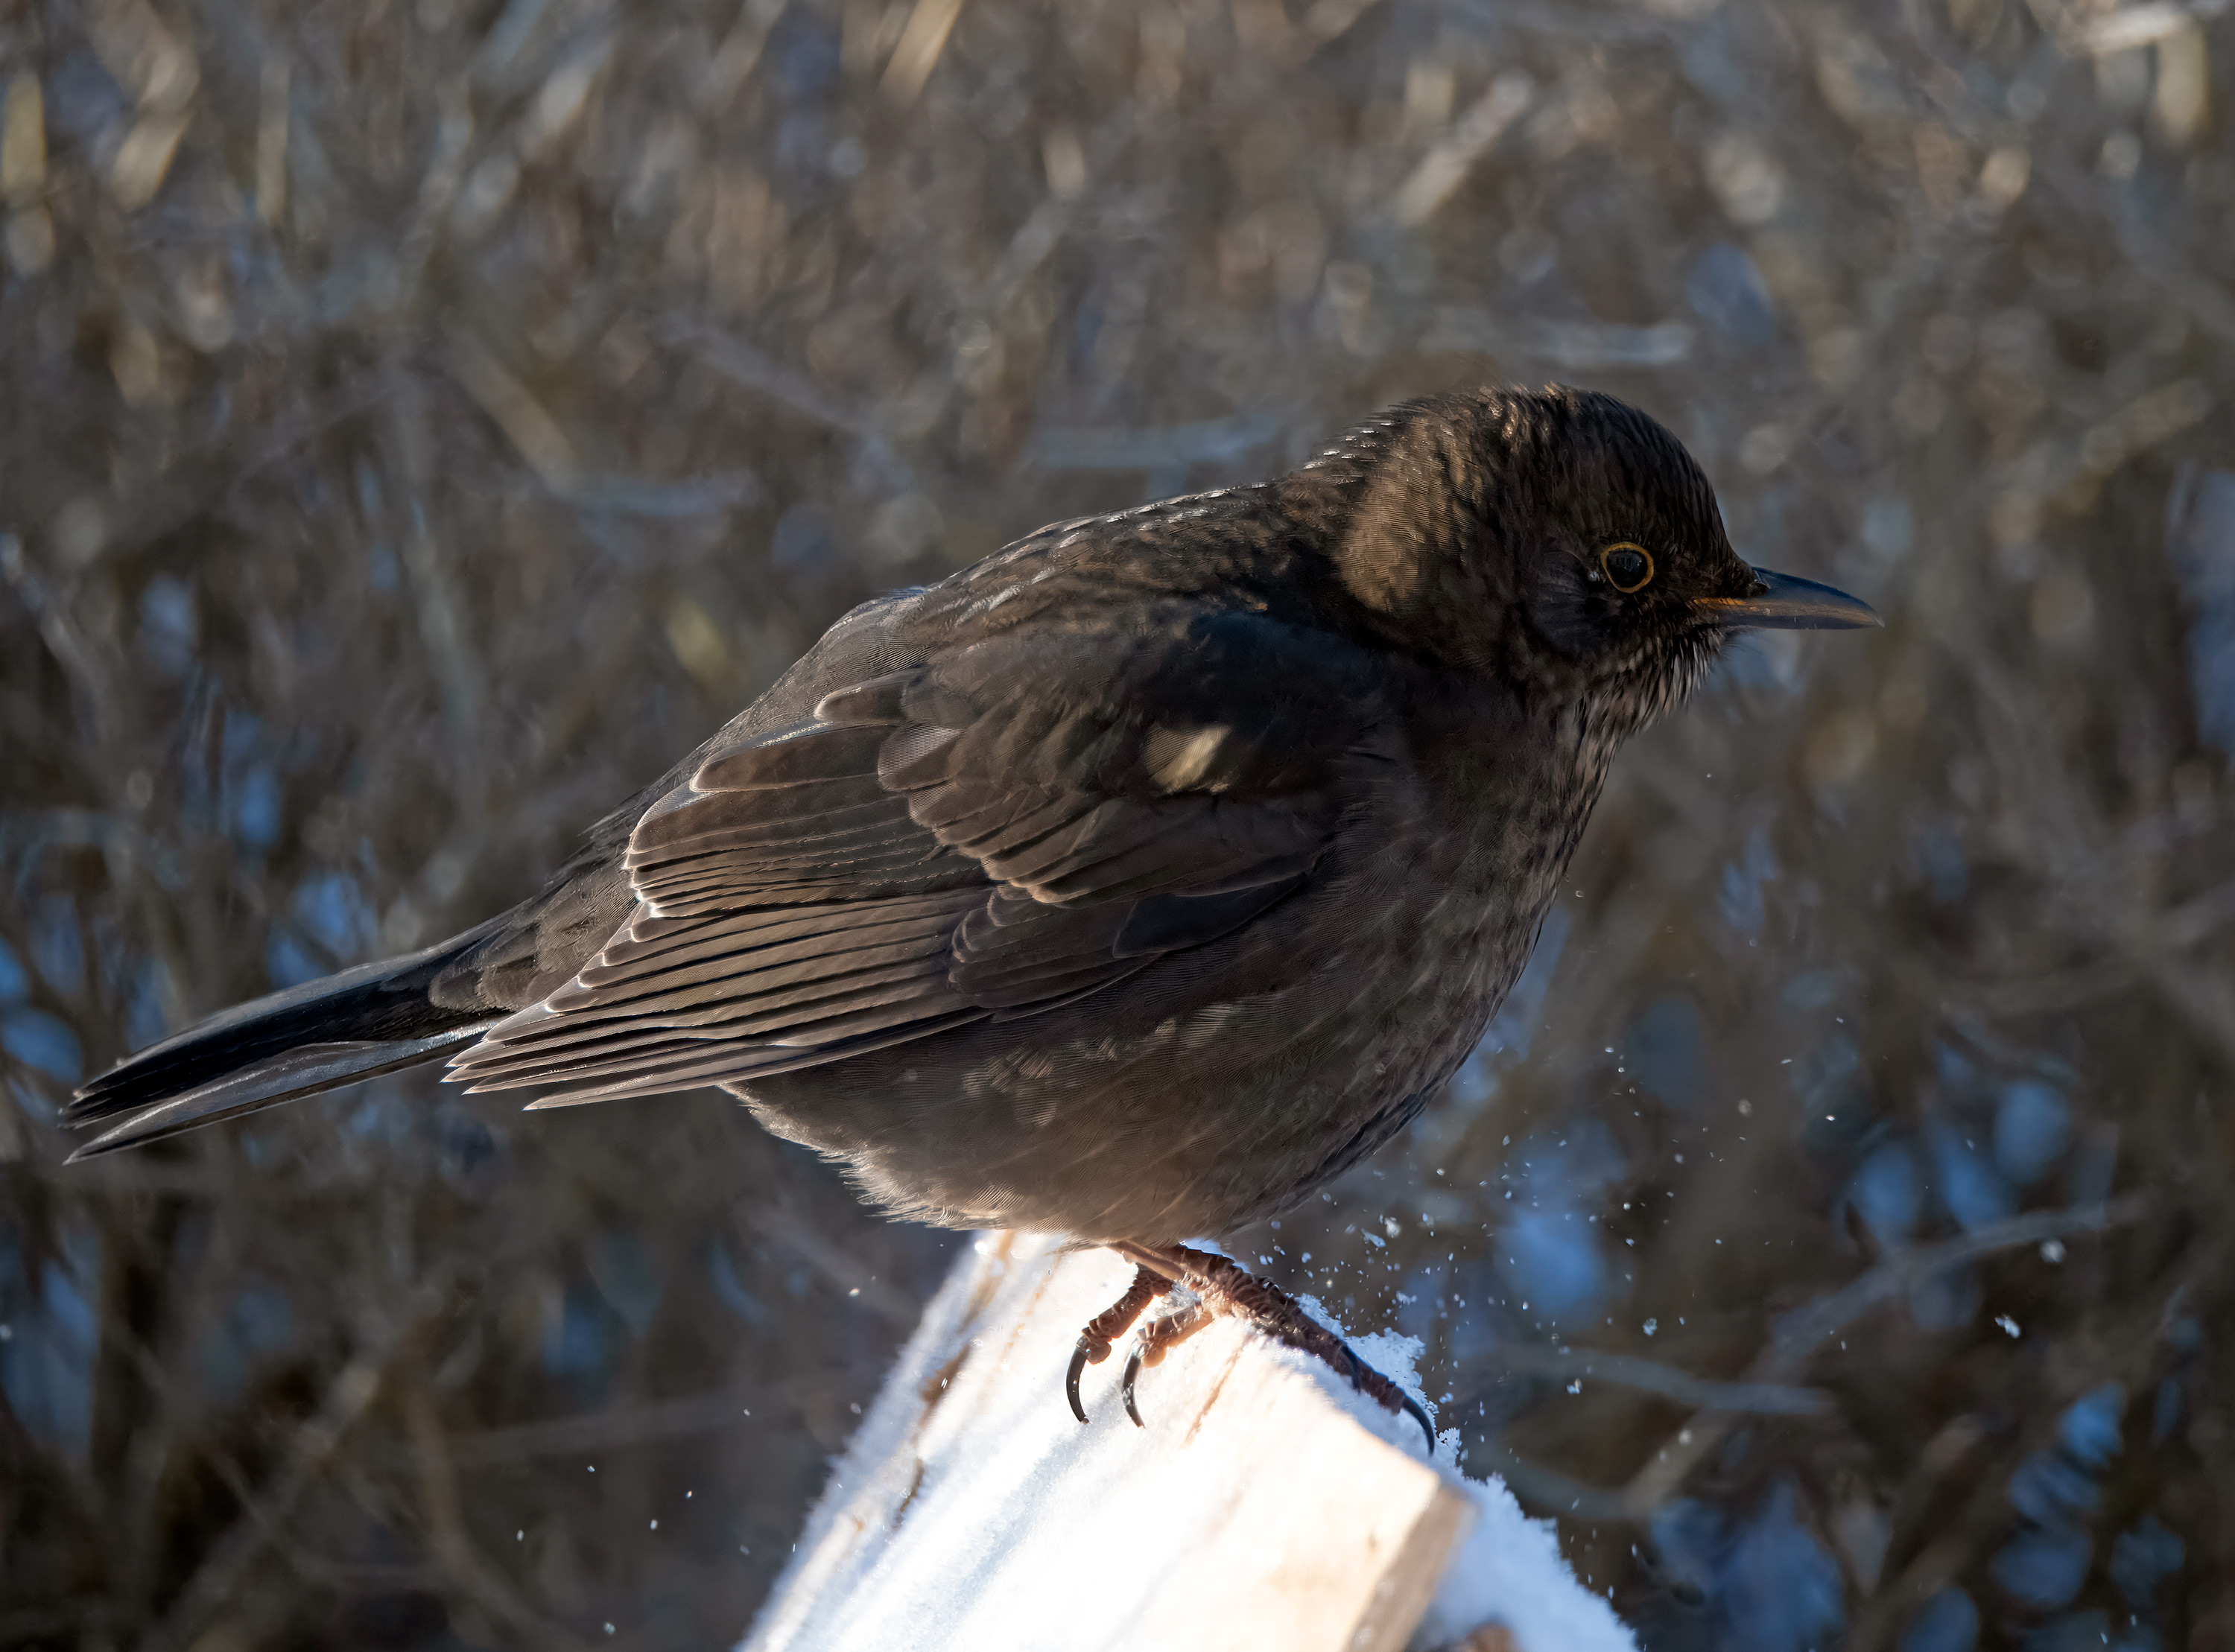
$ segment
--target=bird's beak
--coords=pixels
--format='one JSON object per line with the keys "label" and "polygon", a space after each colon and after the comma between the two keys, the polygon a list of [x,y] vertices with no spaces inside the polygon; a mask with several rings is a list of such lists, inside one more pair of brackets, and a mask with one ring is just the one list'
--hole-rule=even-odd
{"label": "bird's beak", "polygon": [[1696,598],[1692,605],[1727,629],[1849,629],[1883,625],[1883,619],[1865,603],[1835,588],[1810,580],[1755,568],[1753,590],[1745,597]]}

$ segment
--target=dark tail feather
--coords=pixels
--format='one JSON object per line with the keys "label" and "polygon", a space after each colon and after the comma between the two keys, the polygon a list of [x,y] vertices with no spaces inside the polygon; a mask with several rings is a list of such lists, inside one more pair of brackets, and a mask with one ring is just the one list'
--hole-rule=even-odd
{"label": "dark tail feather", "polygon": [[502,1009],[438,1007],[428,992],[436,977],[481,930],[416,955],[357,968],[226,1010],[133,1056],[82,1087],[66,1111],[65,1122],[75,1127],[109,1126],[75,1151],[73,1160],[178,1133],[438,1058],[501,1017]]}
{"label": "dark tail feather", "polygon": [[[125,1118],[75,1151],[67,1162],[152,1141],[429,1061],[461,1041],[478,1035],[479,1024],[413,1040],[308,1044],[253,1063],[229,1075],[129,1111]],[[72,1113],[71,1124],[89,1125],[99,1120]]]}

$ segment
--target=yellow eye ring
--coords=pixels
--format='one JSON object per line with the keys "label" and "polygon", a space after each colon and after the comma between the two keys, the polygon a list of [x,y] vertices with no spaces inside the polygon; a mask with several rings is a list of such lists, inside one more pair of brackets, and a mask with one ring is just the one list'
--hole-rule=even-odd
{"label": "yellow eye ring", "polygon": [[[1651,554],[1635,542],[1623,541],[1611,544],[1603,549],[1599,555],[1600,571],[1612,588],[1622,594],[1633,594],[1650,583],[1656,571]],[[1632,553],[1618,557],[1623,569],[1619,577],[1615,569],[1618,553]],[[1636,571],[1636,562],[1642,562],[1642,572]]]}

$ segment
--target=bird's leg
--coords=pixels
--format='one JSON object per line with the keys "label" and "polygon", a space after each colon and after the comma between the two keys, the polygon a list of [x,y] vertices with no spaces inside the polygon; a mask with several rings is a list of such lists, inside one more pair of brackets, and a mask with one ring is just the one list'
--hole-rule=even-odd
{"label": "bird's leg", "polygon": [[[1079,1377],[1087,1363],[1098,1364],[1108,1357],[1115,1340],[1131,1328],[1150,1304],[1171,1289],[1166,1277],[1146,1266],[1137,1266],[1135,1277],[1119,1300],[1083,1328],[1066,1372],[1066,1394],[1076,1418],[1084,1424],[1088,1421],[1078,1391]],[[1129,1370],[1127,1407],[1131,1411]]]}
{"label": "bird's leg", "polygon": [[[1131,1396],[1131,1380],[1140,1363],[1155,1363],[1169,1348],[1220,1312],[1235,1315],[1283,1344],[1314,1356],[1391,1412],[1409,1414],[1425,1431],[1432,1455],[1436,1446],[1433,1427],[1422,1407],[1389,1379],[1362,1361],[1343,1340],[1314,1320],[1292,1297],[1221,1256],[1181,1245],[1154,1248],[1122,1241],[1111,1246],[1146,1274],[1152,1272],[1198,1295],[1201,1308],[1151,1324],[1142,1335],[1142,1349],[1129,1368],[1125,1387],[1128,1413],[1139,1421]],[[1191,1311],[1200,1312],[1203,1319],[1157,1338],[1151,1353],[1150,1336]]]}

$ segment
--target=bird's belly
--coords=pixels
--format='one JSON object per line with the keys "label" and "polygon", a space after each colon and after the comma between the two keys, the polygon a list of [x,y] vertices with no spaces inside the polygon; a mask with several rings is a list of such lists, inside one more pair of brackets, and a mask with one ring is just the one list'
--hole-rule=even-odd
{"label": "bird's belly", "polygon": [[1412,1117],[1469,1052],[1522,967],[1560,868],[1523,865],[1500,853],[1495,821],[1456,843],[1403,830],[1360,833],[1324,859],[1306,887],[1232,937],[1165,958],[1140,974],[1058,1010],[973,1026],[830,1067],[753,1081],[745,1096],[770,1128],[845,1161],[862,1190],[898,1214],[949,1225],[1016,1227],[1154,1243],[1222,1233],[1282,1206],[1373,1150]]}

